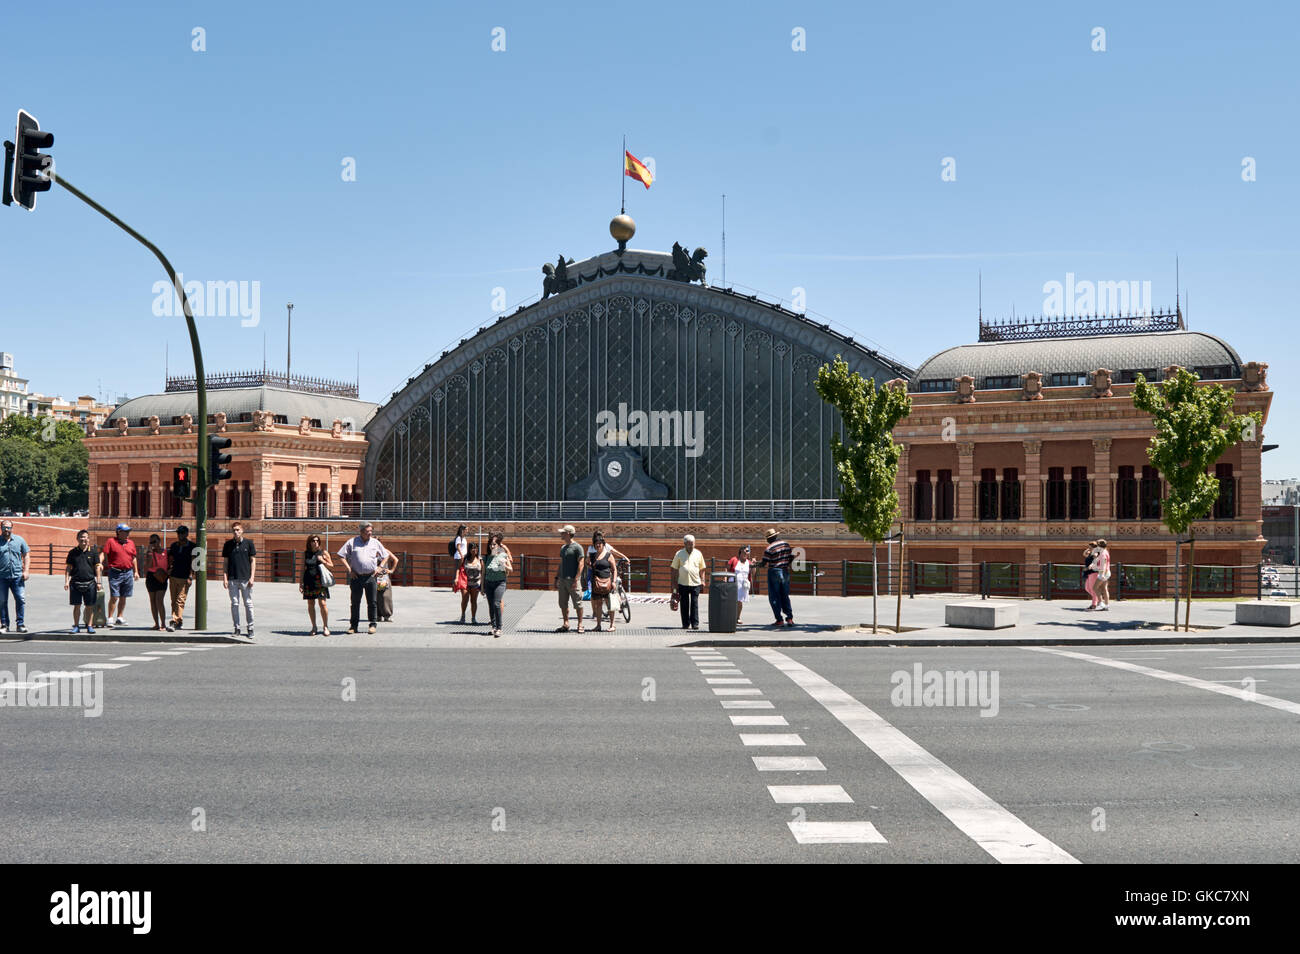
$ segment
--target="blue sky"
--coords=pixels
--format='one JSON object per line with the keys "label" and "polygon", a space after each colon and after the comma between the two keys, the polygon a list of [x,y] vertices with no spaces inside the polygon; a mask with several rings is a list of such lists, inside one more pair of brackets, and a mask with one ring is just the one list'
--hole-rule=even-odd
{"label": "blue sky", "polygon": [[[244,328],[237,317],[204,318],[200,325],[208,371],[261,366],[264,335],[270,365],[284,367],[285,301],[294,301],[294,370],[351,379],[360,353],[362,397],[381,402],[429,358],[493,317],[493,289],[503,288],[509,309],[540,294],[540,265],[561,253],[580,259],[612,247],[606,223],[618,210],[620,141],[657,166],[650,191],[628,180],[628,210],[639,222],[633,247],[708,246],[710,278],[721,278],[720,195],[726,192],[728,284],[785,300],[805,288],[807,307],[914,365],[941,348],[975,339],[977,274],[982,271],[985,316],[1041,312],[1046,281],[1151,281],[1154,305],[1172,305],[1177,253],[1190,327],[1224,336],[1246,360],[1266,360],[1276,393],[1267,430],[1266,478],[1300,475],[1291,298],[1300,263],[1296,45],[1300,16],[1294,4],[1115,3],[887,4],[744,3],[662,4],[225,3],[29,4],[22,46],[8,30],[0,73],[0,114],[26,107],[54,132],[58,171],[157,242],[189,280],[260,282],[261,324]],[[161,389],[165,345],[174,371],[192,370],[183,320],[152,314],[159,268],[147,251],[57,188],[41,196],[36,213],[0,209],[0,349],[15,353],[19,372],[43,393],[142,393]],[[1094,27],[1106,29],[1106,52],[1092,51]],[[955,159],[956,181],[940,180],[944,157]],[[1243,158],[1255,159],[1256,182],[1242,181]],[[341,177],[344,158],[356,159],[356,182]],[[505,28],[505,51],[493,52],[493,28]],[[791,49],[795,27],[806,32],[806,51]],[[204,29],[206,51],[192,50],[194,28]]]}

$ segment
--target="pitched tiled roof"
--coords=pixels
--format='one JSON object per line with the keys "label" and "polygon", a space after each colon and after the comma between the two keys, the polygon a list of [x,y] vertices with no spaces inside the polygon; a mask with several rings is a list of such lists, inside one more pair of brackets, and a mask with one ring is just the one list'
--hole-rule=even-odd
{"label": "pitched tiled roof", "polygon": [[1240,377],[1241,361],[1236,351],[1220,338],[1203,332],[1171,331],[1020,341],[975,343],[957,346],[937,353],[921,364],[913,377],[913,381],[946,380],[968,374],[976,377],[976,387],[983,387],[985,379],[991,377],[1015,377],[1019,387],[1019,376],[1031,370],[1045,375],[1075,373],[1086,374],[1104,367],[1116,373],[1126,370],[1162,369],[1173,364],[1187,368],[1231,366],[1229,377]]}

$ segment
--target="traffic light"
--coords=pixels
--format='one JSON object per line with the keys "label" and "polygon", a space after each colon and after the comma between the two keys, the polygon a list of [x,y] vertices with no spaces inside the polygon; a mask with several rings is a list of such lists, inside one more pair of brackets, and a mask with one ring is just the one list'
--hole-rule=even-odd
{"label": "traffic light", "polygon": [[172,494],[175,498],[183,500],[189,500],[191,495],[190,478],[190,469],[187,467],[178,467],[173,470]]}
{"label": "traffic light", "polygon": [[231,478],[231,472],[223,467],[232,461],[231,455],[220,453],[226,448],[230,447],[232,442],[230,438],[212,435],[208,438],[209,448],[208,487],[215,487],[220,481]]}
{"label": "traffic light", "polygon": [[41,130],[37,119],[24,110],[18,110],[10,192],[14,200],[28,210],[34,210],[36,202],[36,193],[50,190],[53,182],[43,174],[52,164],[51,156],[42,154],[38,150],[51,147],[54,141],[53,133]]}

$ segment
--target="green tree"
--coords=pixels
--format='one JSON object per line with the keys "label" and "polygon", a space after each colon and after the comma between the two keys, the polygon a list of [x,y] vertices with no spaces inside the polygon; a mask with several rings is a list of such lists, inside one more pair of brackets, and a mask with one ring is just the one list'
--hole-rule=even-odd
{"label": "green tree", "polygon": [[[876,387],[874,380],[851,371],[842,357],[837,356],[834,362],[819,369],[816,387],[822,399],[837,409],[843,422],[847,441],[834,434],[830,441],[836,477],[839,483],[839,499],[846,527],[873,543],[873,634],[878,631],[877,572],[877,544],[887,537],[899,513],[899,500],[895,485],[902,448],[893,441],[892,430],[911,411],[911,400],[904,388]],[[901,584],[899,590],[899,616],[901,620]]]}
{"label": "green tree", "polygon": [[0,503],[13,509],[34,510],[46,505],[53,510],[74,510],[88,507],[88,454],[82,441],[84,432],[79,424],[71,421],[60,421],[50,416],[30,418],[13,415],[0,422],[0,445],[10,448],[7,462],[0,458]]}
{"label": "green tree", "polygon": [[0,438],[0,506],[20,511],[35,511],[40,505],[52,503],[56,493],[56,482],[45,453],[34,443],[20,437]]}
{"label": "green tree", "polygon": [[[1225,451],[1248,435],[1254,435],[1263,422],[1259,412],[1242,415],[1235,414],[1233,393],[1219,385],[1198,386],[1199,376],[1180,367],[1158,386],[1149,383],[1139,374],[1133,392],[1134,407],[1152,415],[1155,432],[1147,449],[1147,456],[1168,483],[1168,495],[1162,505],[1162,521],[1176,537],[1191,531],[1187,570],[1187,604],[1184,621],[1184,632],[1190,628],[1190,609],[1194,568],[1194,522],[1209,516],[1219,493],[1219,482],[1209,471]],[[1175,608],[1175,630],[1178,622]]]}

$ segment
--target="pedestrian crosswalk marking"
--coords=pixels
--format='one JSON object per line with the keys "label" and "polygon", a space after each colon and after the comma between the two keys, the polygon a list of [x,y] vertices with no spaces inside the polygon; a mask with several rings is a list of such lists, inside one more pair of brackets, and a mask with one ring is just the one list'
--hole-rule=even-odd
{"label": "pedestrian crosswalk marking", "polygon": [[788,722],[783,716],[775,715],[733,715],[729,717],[734,726],[787,726]]}
{"label": "pedestrian crosswalk marking", "polygon": [[806,742],[797,734],[755,733],[740,733],[741,743],[747,746],[804,746]]}
{"label": "pedestrian crosswalk marking", "polygon": [[998,861],[1005,863],[1078,863],[1077,859],[1023,822],[928,751],[848,693],[785,654],[772,649],[754,647],[749,651],[773,665],[827,710],[931,804]]}
{"label": "pedestrian crosswalk marking", "polygon": [[742,669],[734,668],[720,668],[722,669],[705,670],[701,670],[702,674],[715,676],[726,675],[743,675]]}
{"label": "pedestrian crosswalk marking", "polygon": [[853,803],[853,798],[839,785],[769,785],[768,790],[777,804]]}
{"label": "pedestrian crosswalk marking", "polygon": [[887,843],[885,839],[870,822],[824,822],[792,821],[787,823],[799,844],[880,844]]}
{"label": "pedestrian crosswalk marking", "polygon": [[825,767],[819,758],[814,756],[800,757],[778,756],[753,756],[753,761],[758,771],[826,771]]}
{"label": "pedestrian crosswalk marking", "polygon": [[723,688],[713,688],[712,690],[715,695],[722,696],[757,695],[762,695],[761,690],[754,688],[738,688],[727,687]]}
{"label": "pedestrian crosswalk marking", "polygon": [[156,657],[148,656],[123,656],[121,657],[114,657],[114,662],[146,662],[159,661]]}
{"label": "pedestrian crosswalk marking", "polygon": [[774,703],[767,700],[724,700],[720,703],[724,709],[774,709]]}
{"label": "pedestrian crosswalk marking", "polygon": [[148,651],[142,654],[148,656],[177,656],[186,654],[186,651],[178,650],[169,650],[165,651]]}
{"label": "pedestrian crosswalk marking", "polygon": [[129,663],[92,663],[90,664],[81,664],[79,668],[95,670],[110,670],[129,667]]}
{"label": "pedestrian crosswalk marking", "polygon": [[710,685],[752,685],[751,679],[740,677],[727,677],[725,678],[707,678],[706,683]]}

